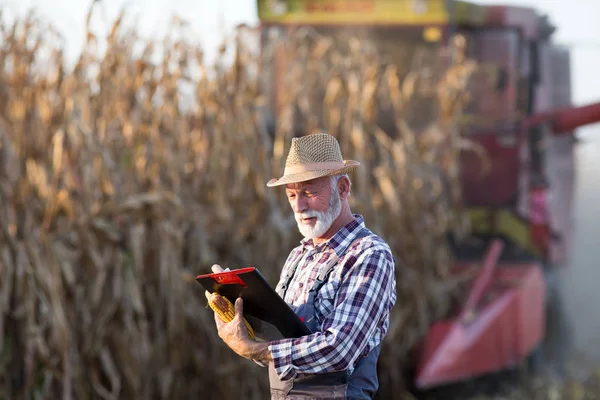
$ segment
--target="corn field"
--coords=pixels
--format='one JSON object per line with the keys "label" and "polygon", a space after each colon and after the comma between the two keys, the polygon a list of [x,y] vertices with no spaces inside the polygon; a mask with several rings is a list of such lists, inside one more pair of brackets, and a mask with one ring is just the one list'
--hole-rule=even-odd
{"label": "corn field", "polygon": [[[344,156],[362,162],[353,179],[352,210],[364,215],[368,227],[388,241],[397,259],[398,300],[379,364],[380,396],[386,399],[407,389],[403,376],[411,351],[434,319],[444,316],[457,283],[446,279],[452,257],[445,243],[448,231],[462,237],[469,231],[461,212],[458,161],[460,151],[475,151],[461,135],[457,126],[468,98],[465,88],[476,66],[464,57],[464,43],[458,37],[446,49],[414,59],[408,73],[399,74],[397,65],[385,61],[369,38],[343,36],[335,39],[305,31],[271,39],[260,52],[251,44],[258,32],[242,26],[225,40],[215,61],[207,62],[200,46],[180,38],[184,24],[176,21],[163,41],[144,40],[119,17],[105,39],[88,32],[85,46],[74,68],[66,68],[62,49],[48,24],[32,15],[1,26],[0,52],[0,296],[0,399],[177,399],[181,398],[262,399],[268,397],[267,371],[238,357],[220,341],[196,275],[209,272],[213,262],[232,268],[256,265],[274,287],[285,258],[301,238],[283,192],[267,188],[267,180],[281,173],[292,136],[324,130],[339,138]],[[271,129],[265,114],[272,95],[275,59],[283,54],[286,64],[279,118]],[[392,128],[385,131],[376,123],[381,108],[391,116]],[[415,122],[418,110],[427,113]]]}

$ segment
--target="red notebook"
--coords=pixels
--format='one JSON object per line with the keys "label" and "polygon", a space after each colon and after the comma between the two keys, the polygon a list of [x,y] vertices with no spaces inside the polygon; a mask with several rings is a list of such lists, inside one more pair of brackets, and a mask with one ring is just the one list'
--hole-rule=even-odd
{"label": "red notebook", "polygon": [[241,296],[244,301],[244,315],[254,330],[257,338],[266,341],[284,338],[295,338],[307,335],[312,333],[303,322],[275,291],[268,283],[256,268],[251,267],[234,270],[203,275],[199,275],[196,279],[205,289],[211,293],[215,292],[227,298],[234,304],[236,299]]}

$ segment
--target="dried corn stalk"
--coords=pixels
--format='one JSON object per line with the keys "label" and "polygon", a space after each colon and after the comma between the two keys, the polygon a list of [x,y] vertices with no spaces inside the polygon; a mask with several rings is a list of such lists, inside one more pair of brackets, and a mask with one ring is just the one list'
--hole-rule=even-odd
{"label": "dried corn stalk", "polygon": [[[457,124],[464,102],[464,84],[474,66],[456,56],[460,45],[414,59],[409,66],[395,62],[369,38],[330,36],[300,31],[285,39],[276,37],[258,54],[249,41],[257,33],[244,27],[226,40],[215,62],[207,64],[200,48],[180,38],[186,36],[185,25],[177,22],[163,43],[145,41],[124,26],[125,14],[118,18],[105,41],[88,30],[86,46],[73,69],[64,67],[62,52],[44,24],[32,16],[1,26],[0,59],[3,66],[0,79],[0,333],[3,355],[0,359],[0,391],[5,398],[120,399],[180,398],[261,399],[269,395],[266,371],[236,356],[219,340],[201,288],[192,278],[216,262],[233,268],[255,264],[274,285],[286,256],[300,238],[283,193],[265,188],[266,181],[280,173],[291,136],[323,128],[339,138],[345,155],[364,164],[353,179],[352,209],[365,215],[369,227],[387,239],[398,259],[398,299],[382,358],[380,395],[388,397],[404,388],[401,378],[409,350],[421,337],[432,319],[444,314],[452,287],[445,280],[451,259],[444,240],[447,232],[465,233],[458,187],[458,154],[464,143]],[[272,94],[266,87],[283,43],[287,65],[280,116],[271,133],[265,111]],[[379,110],[384,109],[391,123],[379,125]]]}

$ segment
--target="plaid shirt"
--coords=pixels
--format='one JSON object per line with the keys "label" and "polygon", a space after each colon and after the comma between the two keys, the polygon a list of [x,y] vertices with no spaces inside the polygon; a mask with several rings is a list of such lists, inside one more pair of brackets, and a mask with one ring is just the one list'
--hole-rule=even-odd
{"label": "plaid shirt", "polygon": [[333,252],[337,253],[339,261],[318,293],[315,299],[316,318],[321,328],[319,332],[296,339],[284,339],[270,342],[269,349],[273,357],[275,369],[280,379],[285,380],[310,374],[348,369],[351,374],[358,360],[381,342],[388,330],[390,311],[396,301],[394,261],[389,246],[378,236],[373,235],[357,240],[343,255],[339,253],[354,240],[359,231],[365,227],[362,216],[354,215],[355,220],[344,227],[328,241],[315,246],[312,239],[303,240],[300,246],[292,250],[284,266],[277,289],[283,284],[283,279],[298,260],[302,258],[284,296],[284,300],[294,309],[305,303],[321,267],[325,265]]}

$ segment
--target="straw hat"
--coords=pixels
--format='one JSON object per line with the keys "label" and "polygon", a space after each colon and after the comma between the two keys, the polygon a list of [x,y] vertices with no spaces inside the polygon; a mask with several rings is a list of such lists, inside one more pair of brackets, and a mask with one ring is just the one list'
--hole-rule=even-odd
{"label": "straw hat", "polygon": [[316,133],[292,139],[292,144],[286,162],[283,177],[271,179],[267,184],[268,187],[280,186],[285,184],[302,182],[322,177],[328,176],[345,174],[354,170],[361,164],[357,161],[343,159],[338,141],[331,135],[324,133]]}

